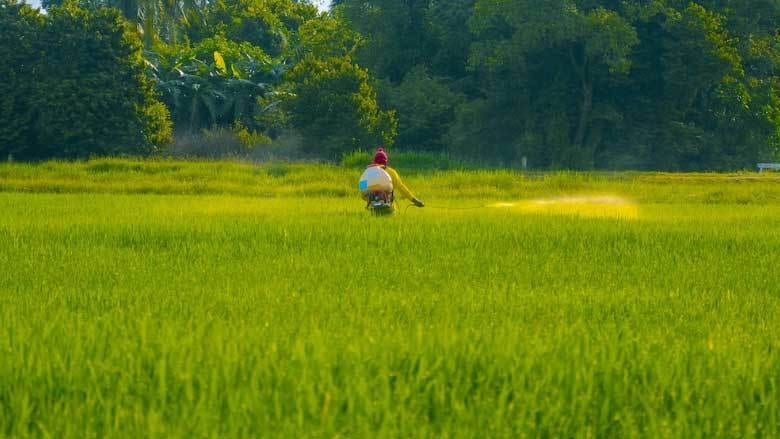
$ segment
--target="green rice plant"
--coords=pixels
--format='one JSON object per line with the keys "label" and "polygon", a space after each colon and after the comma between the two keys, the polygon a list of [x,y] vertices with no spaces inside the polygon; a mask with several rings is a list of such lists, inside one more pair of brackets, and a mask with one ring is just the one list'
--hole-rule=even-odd
{"label": "green rice plant", "polygon": [[450,171],[409,176],[409,185],[428,201],[429,208],[404,210],[389,218],[368,216],[356,191],[356,170],[341,167],[291,164],[264,166],[227,162],[101,160],[82,163],[0,164],[0,437],[775,437],[780,435],[780,301],[777,250],[780,246],[780,186],[776,177],[755,175],[557,174],[538,178],[505,171]]}

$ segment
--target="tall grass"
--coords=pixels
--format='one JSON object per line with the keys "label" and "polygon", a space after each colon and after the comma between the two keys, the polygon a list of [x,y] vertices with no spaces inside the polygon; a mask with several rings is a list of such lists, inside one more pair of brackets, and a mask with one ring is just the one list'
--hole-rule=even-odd
{"label": "tall grass", "polygon": [[[354,198],[361,168],[319,164],[271,163],[259,164],[225,161],[197,161],[100,159],[81,162],[47,162],[40,164],[0,163],[0,192],[67,193],[230,195],[268,198],[318,196]],[[642,202],[675,203],[774,203],[780,201],[780,173],[687,174],[641,173],[592,173],[560,172],[544,174],[531,174],[507,170],[422,170],[395,165],[411,188],[423,198],[447,204],[457,204],[471,200],[486,201],[513,200],[558,194],[581,193],[599,194],[614,193]]]}
{"label": "tall grass", "polygon": [[415,190],[442,207],[480,204],[484,201],[599,193],[620,195],[638,202],[638,216],[621,220],[503,209],[411,210],[391,218],[370,218],[353,194],[354,172],[343,168],[284,165],[258,167],[231,163],[109,161],[0,166],[0,436],[17,437],[730,437],[775,437],[780,435],[780,341],[780,279],[776,255],[780,244],[780,187],[773,178],[741,175],[556,174],[533,180],[507,172],[420,173],[409,179]]}

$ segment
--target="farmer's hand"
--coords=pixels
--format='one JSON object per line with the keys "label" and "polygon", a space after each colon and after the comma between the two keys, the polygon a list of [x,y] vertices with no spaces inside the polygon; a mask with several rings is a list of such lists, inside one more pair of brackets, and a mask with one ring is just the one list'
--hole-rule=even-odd
{"label": "farmer's hand", "polygon": [[420,208],[425,207],[425,203],[423,201],[416,198],[414,198],[413,200],[412,198],[412,202],[416,207]]}

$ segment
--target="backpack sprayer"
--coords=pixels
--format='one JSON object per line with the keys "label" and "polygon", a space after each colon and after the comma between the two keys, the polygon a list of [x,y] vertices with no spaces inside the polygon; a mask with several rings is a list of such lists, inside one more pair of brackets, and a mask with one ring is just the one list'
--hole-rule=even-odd
{"label": "backpack sprayer", "polygon": [[394,190],[392,178],[381,166],[373,166],[366,169],[359,181],[359,188],[364,198],[367,202],[366,209],[376,215],[386,215],[394,213]]}

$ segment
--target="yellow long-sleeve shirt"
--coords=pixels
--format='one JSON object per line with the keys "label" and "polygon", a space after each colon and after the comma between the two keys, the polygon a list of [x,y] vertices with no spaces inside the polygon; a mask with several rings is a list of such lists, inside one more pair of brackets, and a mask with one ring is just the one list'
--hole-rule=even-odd
{"label": "yellow long-sleeve shirt", "polygon": [[406,198],[410,200],[415,199],[415,196],[403,182],[400,176],[396,170],[388,166],[381,166],[390,176],[393,182],[393,186],[395,191],[400,193]]}

